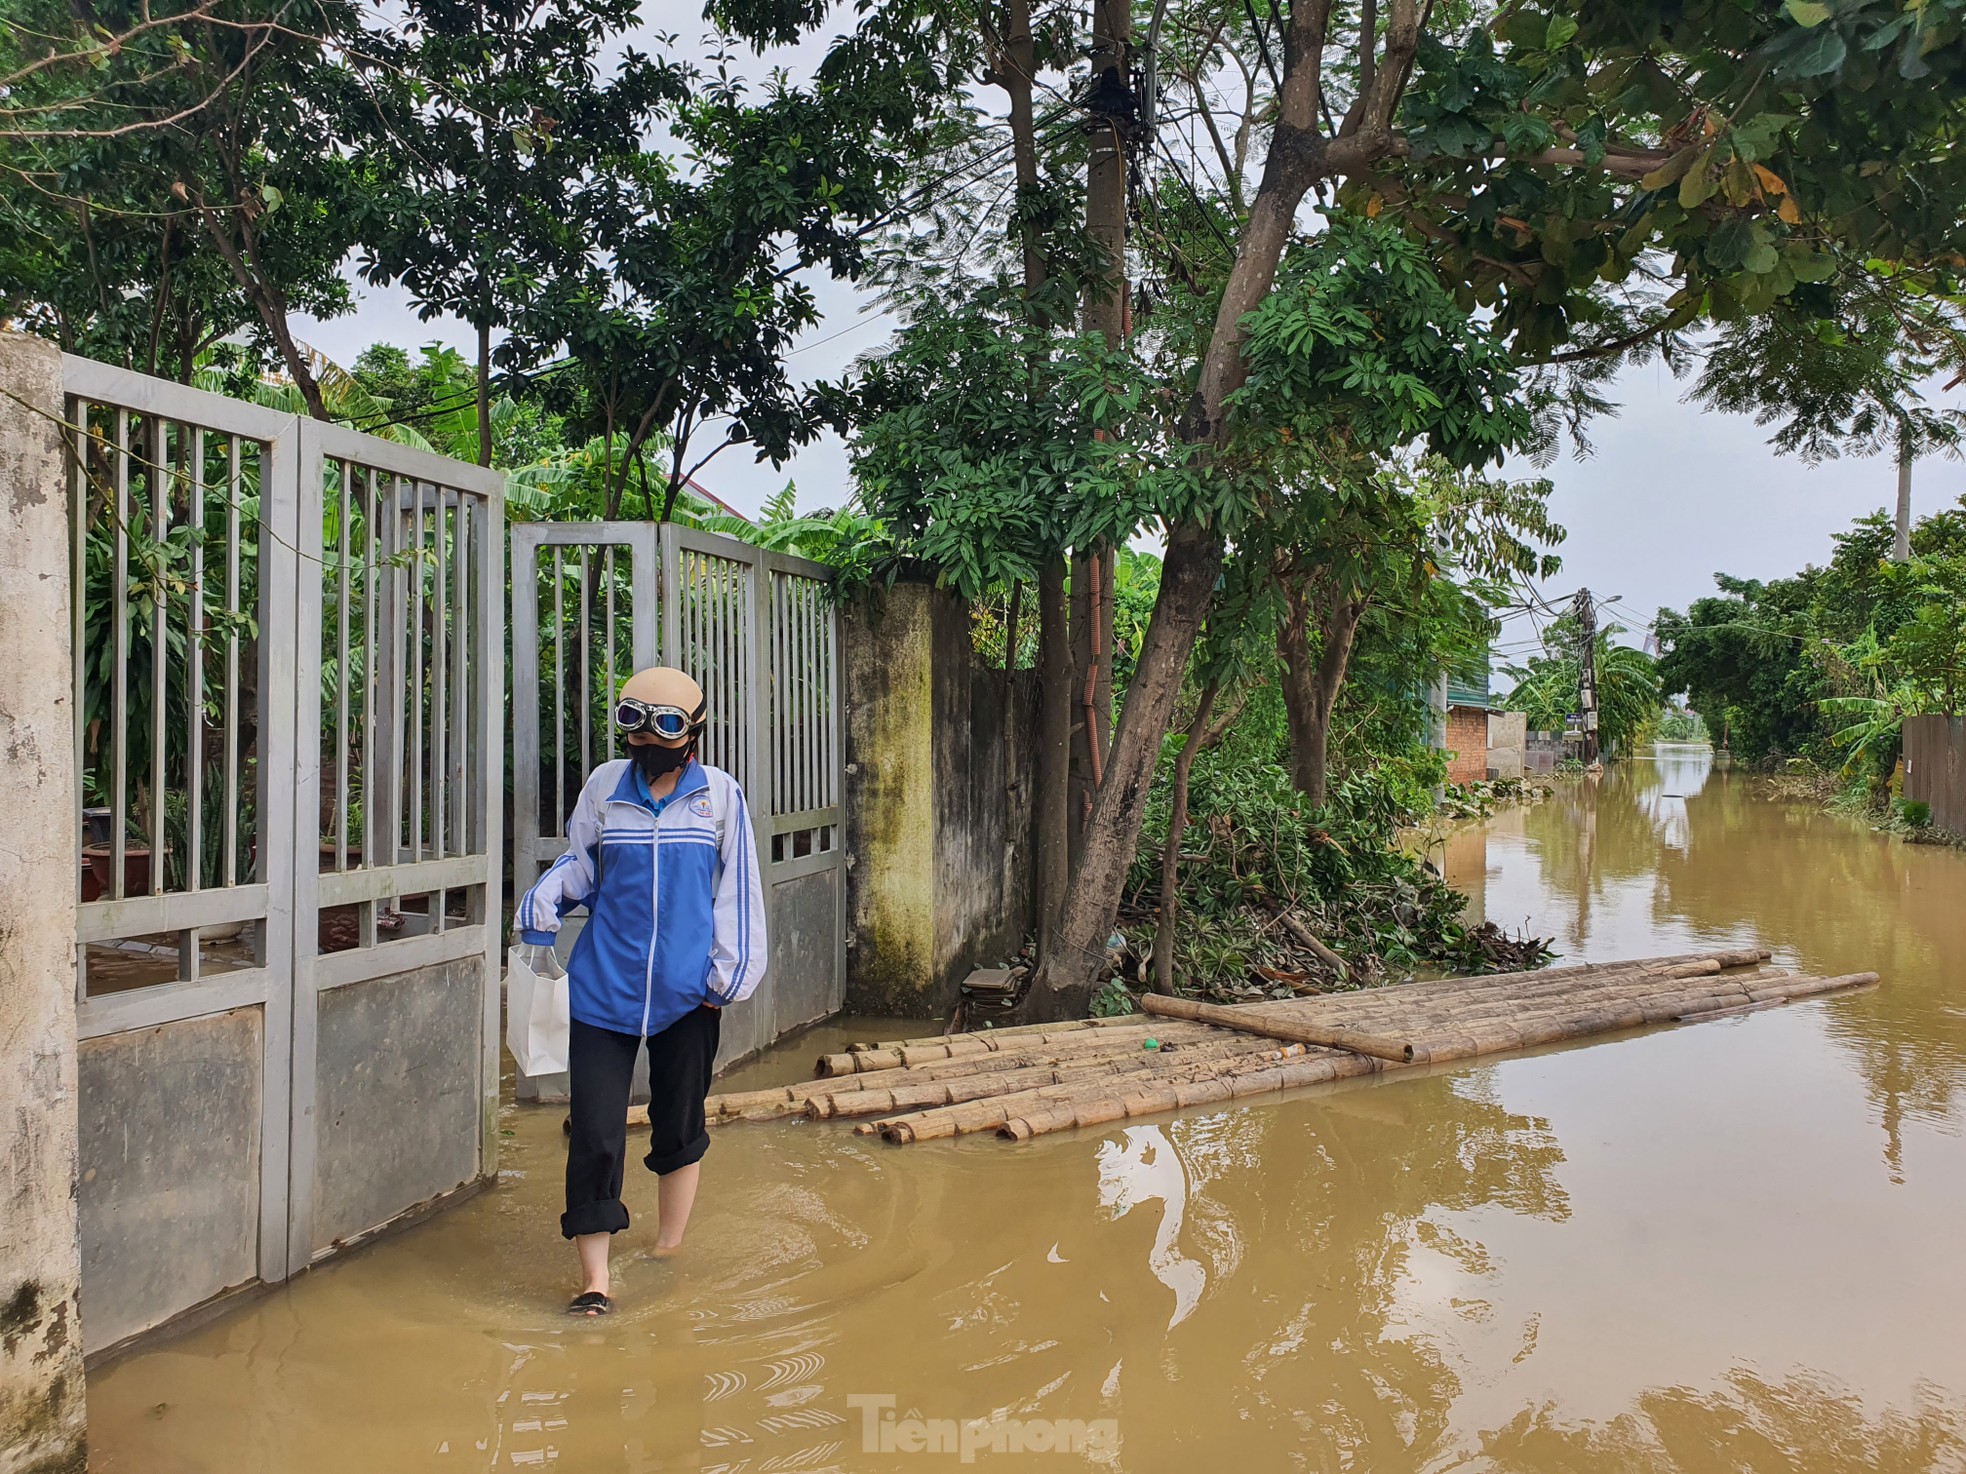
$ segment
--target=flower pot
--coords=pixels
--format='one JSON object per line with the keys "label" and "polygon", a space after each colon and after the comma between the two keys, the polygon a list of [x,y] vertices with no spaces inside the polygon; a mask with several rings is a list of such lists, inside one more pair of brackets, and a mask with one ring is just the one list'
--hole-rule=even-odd
{"label": "flower pot", "polygon": [[[150,850],[146,847],[128,847],[124,853],[123,895],[127,897],[149,894],[151,879]],[[84,858],[89,864],[96,884],[98,900],[113,894],[112,879],[113,849],[107,845],[91,845],[84,848]]]}

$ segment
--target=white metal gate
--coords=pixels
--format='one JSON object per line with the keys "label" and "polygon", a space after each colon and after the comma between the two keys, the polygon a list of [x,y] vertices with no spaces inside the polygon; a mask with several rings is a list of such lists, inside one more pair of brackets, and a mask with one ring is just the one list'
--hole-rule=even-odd
{"label": "white metal gate", "polygon": [[843,999],[845,890],[842,791],[843,738],[837,617],[826,567],[734,539],[672,524],[603,522],[516,524],[511,528],[514,761],[514,895],[521,894],[564,849],[565,826],[584,779],[596,764],[619,755],[610,717],[618,684],[636,669],[661,662],[688,670],[705,689],[709,711],[701,757],[733,774],[746,791],[764,876],[770,943],[769,968],[756,996],[727,1014],[719,1060],[728,1063],[840,1008]]}
{"label": "white metal gate", "polygon": [[72,357],[66,360],[73,535],[75,742],[83,858],[77,941],[85,1336],[91,1350],[120,1341],[242,1284],[280,1280],[358,1237],[488,1174],[495,1162],[502,769],[503,477],[378,439]]}

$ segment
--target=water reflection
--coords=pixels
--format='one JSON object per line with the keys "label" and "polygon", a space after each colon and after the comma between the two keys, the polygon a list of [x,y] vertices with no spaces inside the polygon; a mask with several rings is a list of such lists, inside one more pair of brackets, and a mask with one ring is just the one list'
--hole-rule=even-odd
{"label": "water reflection", "polygon": [[1908,1408],[1866,1409],[1863,1399],[1823,1379],[1802,1374],[1771,1383],[1751,1371],[1737,1370],[1720,1390],[1703,1393],[1679,1386],[1646,1393],[1635,1410],[1601,1425],[1567,1424],[1555,1406],[1525,1409],[1504,1427],[1482,1436],[1482,1453],[1490,1469],[1557,1474],[1586,1470],[1634,1474],[1667,1474],[1724,1460],[1723,1467],[1763,1471],[1864,1470],[1887,1474],[1954,1474],[1966,1465],[1966,1413],[1927,1390]]}
{"label": "water reflection", "polygon": [[1182,1162],[1158,1126],[1126,1127],[1121,1139],[1102,1142],[1098,1152],[1100,1204],[1117,1219],[1144,1202],[1160,1201],[1164,1206],[1147,1261],[1149,1271],[1175,1294],[1175,1306],[1167,1328],[1178,1326],[1195,1308],[1207,1279],[1202,1264],[1185,1256],[1178,1248],[1187,1201],[1187,1182]]}
{"label": "water reflection", "polygon": [[[1554,934],[1572,957],[1629,956],[1758,939],[1809,970],[1878,969],[1879,990],[1741,1018],[1006,1147],[989,1139],[887,1149],[824,1124],[729,1128],[716,1138],[686,1259],[621,1261],[614,1317],[570,1324],[556,1310],[569,1287],[553,1214],[563,1147],[555,1112],[508,1110],[503,1180],[481,1198],[90,1380],[95,1469],[159,1474],[496,1469],[917,1471],[960,1466],[956,1455],[867,1451],[855,1398],[892,1397],[894,1413],[938,1420],[1117,1420],[1119,1451],[1111,1456],[978,1454],[1006,1469],[1492,1471],[1609,1474],[1955,1474],[1966,1466],[1966,1259],[1957,1251],[1966,1209],[1966,999],[1955,960],[1966,952],[1966,854],[1907,847],[1668,753],[1454,836],[1442,864],[1492,918]],[[898,1029],[873,1024],[801,1041],[731,1084],[797,1079],[817,1048]],[[637,1219],[653,1221],[651,1183],[628,1184]]]}
{"label": "water reflection", "polygon": [[1772,801],[1761,781],[1738,774],[1710,774],[1703,758],[1668,748],[1658,760],[1616,765],[1598,783],[1566,783],[1554,801],[1504,816],[1486,830],[1473,830],[1445,858],[1446,871],[1457,883],[1479,863],[1484,915],[1556,931],[1560,950],[1575,957],[1613,957],[1702,945],[1760,943],[1789,965],[1815,972],[1878,971],[1886,987],[1829,1004],[1829,1033],[1859,1058],[1885,1136],[1895,1142],[1905,1116],[1956,1121],[1966,1074],[1966,1000],[1961,997],[1957,959],[1966,955],[1966,853],[1891,840],[1809,803]]}

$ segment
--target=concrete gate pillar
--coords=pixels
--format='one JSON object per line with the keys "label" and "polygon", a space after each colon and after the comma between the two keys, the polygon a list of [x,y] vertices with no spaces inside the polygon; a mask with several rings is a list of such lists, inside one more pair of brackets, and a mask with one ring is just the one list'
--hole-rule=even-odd
{"label": "concrete gate pillar", "polygon": [[63,1474],[86,1469],[82,1340],[78,1322],[77,1127],[74,959],[78,847],[73,754],[69,522],[61,435],[63,361],[56,346],[43,340],[0,331],[0,973],[0,1301],[0,1474]]}
{"label": "concrete gate pillar", "polygon": [[849,1012],[906,1017],[941,1017],[957,999],[959,985],[974,967],[1001,964],[1015,952],[1028,926],[1032,793],[1035,781],[1035,682],[981,664],[973,651],[969,605],[917,575],[860,595],[843,610],[841,631],[846,727],[847,954],[846,1005]]}

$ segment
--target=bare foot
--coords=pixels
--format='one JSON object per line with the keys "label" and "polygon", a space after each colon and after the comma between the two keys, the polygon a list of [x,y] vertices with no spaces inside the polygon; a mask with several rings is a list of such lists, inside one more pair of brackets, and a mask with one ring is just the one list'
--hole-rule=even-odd
{"label": "bare foot", "polygon": [[647,1257],[654,1259],[669,1259],[675,1257],[681,1253],[684,1245],[680,1242],[669,1244],[664,1243],[658,1239],[647,1251]]}

